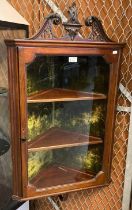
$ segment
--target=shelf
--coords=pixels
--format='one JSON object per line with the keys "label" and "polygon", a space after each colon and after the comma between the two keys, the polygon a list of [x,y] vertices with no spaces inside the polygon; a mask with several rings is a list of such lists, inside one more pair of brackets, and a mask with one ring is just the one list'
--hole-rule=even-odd
{"label": "shelf", "polygon": [[102,139],[98,137],[95,137],[78,133],[79,132],[73,132],[54,127],[50,129],[43,134],[37,137],[36,140],[33,140],[28,143],[28,151],[30,152],[44,150],[51,149],[55,149],[67,147],[72,147],[86,145],[93,145],[103,143]]}
{"label": "shelf", "polygon": [[68,101],[85,100],[90,100],[105,99],[107,98],[106,95],[98,93],[91,93],[79,91],[74,90],[62,89],[56,88],[52,88],[54,89],[47,89],[31,95],[31,96],[28,97],[27,102],[30,103],[50,102],[64,101]]}
{"label": "shelf", "polygon": [[77,169],[70,168],[63,166],[54,166],[46,169],[42,169],[38,175],[33,178],[30,182],[30,183],[38,189],[46,188],[51,187],[58,186],[66,184],[74,183],[83,181],[87,181],[95,177],[95,174],[90,172],[84,172]]}

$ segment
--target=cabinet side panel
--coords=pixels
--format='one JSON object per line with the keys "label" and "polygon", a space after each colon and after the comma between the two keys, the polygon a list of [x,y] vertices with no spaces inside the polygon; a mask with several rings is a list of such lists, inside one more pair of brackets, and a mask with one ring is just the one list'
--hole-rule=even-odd
{"label": "cabinet side panel", "polygon": [[17,48],[13,47],[8,47],[8,63],[9,91],[9,101],[10,115],[10,119],[11,139],[12,156],[13,168],[13,195],[21,195],[21,154],[20,135],[20,121],[19,102],[19,89],[18,76],[19,78],[18,71],[17,51]]}

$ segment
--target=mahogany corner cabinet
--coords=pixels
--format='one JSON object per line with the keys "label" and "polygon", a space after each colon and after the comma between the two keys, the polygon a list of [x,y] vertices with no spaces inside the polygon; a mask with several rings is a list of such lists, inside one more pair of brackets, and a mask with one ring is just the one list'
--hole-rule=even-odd
{"label": "mahogany corner cabinet", "polygon": [[[9,84],[10,112],[12,151],[13,169],[13,198],[23,200],[35,199],[40,197],[65,193],[84,189],[104,186],[109,184],[111,180],[110,176],[113,145],[113,136],[115,116],[116,98],[116,94],[118,86],[118,79],[122,50],[125,44],[114,42],[108,38],[101,24],[100,20],[93,16],[88,17],[85,22],[86,27],[92,27],[91,31],[85,39],[80,35],[79,30],[82,26],[78,21],[76,6],[74,2],[69,9],[69,20],[63,24],[58,14],[51,14],[46,18],[42,27],[36,35],[30,39],[18,40],[5,40],[8,50]],[[57,24],[62,24],[66,31],[66,35],[60,38],[56,38],[54,30]]]}

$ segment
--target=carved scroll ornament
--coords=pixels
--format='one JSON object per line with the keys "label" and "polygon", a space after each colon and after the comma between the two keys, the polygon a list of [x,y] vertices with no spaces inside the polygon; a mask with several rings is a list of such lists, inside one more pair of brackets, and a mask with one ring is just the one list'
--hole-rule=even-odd
{"label": "carved scroll ornament", "polygon": [[100,21],[97,17],[93,16],[88,17],[85,21],[85,25],[92,28],[92,30],[90,34],[88,35],[88,39],[94,41],[103,41],[110,42],[113,40],[109,39],[109,38],[105,32],[102,25],[101,20]]}
{"label": "carved scroll ornament", "polygon": [[[36,34],[31,38],[30,38],[31,40],[40,39],[55,39],[57,38],[54,33],[53,30],[53,25],[58,25],[62,23],[62,25],[63,25],[67,33],[61,38],[64,39],[69,40],[80,39],[84,39],[79,35],[79,31],[82,26],[79,22],[78,17],[78,12],[75,1],[73,2],[71,6],[69,8],[68,12],[69,18],[68,16],[68,21],[63,23],[62,22],[60,15],[59,15],[56,13],[51,14],[47,17],[46,17],[44,22],[41,28],[37,34]],[[95,41],[112,42],[112,41],[107,35],[104,30],[101,22],[98,18],[94,16],[89,16],[85,21],[85,25],[92,28],[92,29],[89,35],[88,34],[88,39],[91,41]]]}
{"label": "carved scroll ornament", "polygon": [[61,22],[61,18],[57,13],[53,13],[51,14],[45,18],[45,20],[42,26],[38,32],[38,33],[34,35],[31,39],[33,40],[38,39],[52,39],[56,38],[56,37],[53,31],[53,25],[59,25]]}

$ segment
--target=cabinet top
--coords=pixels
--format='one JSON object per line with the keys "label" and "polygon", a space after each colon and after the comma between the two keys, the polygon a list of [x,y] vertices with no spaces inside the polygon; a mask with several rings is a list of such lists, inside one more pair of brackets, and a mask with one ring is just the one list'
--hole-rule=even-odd
{"label": "cabinet top", "polygon": [[[70,47],[94,47],[115,48],[113,49],[118,48],[124,47],[125,43],[118,43],[114,42],[109,38],[104,29],[102,25],[101,20],[94,16],[87,17],[85,21],[85,26],[91,28],[90,32],[87,36],[87,38],[83,38],[79,31],[82,26],[79,21],[78,18],[78,13],[77,8],[75,2],[69,7],[67,22],[62,22],[62,20],[59,14],[55,13],[50,14],[46,17],[42,26],[36,34],[32,37],[28,39],[24,40],[6,40],[5,42],[8,46],[12,46],[33,47],[42,47],[47,45],[49,46],[54,45],[61,47],[61,46]],[[53,29],[55,25],[59,25],[60,23],[64,28],[66,32],[61,38],[57,38],[55,34]]]}
{"label": "cabinet top", "polygon": [[72,47],[76,48],[80,47],[85,48],[108,48],[112,49],[112,48],[116,49],[123,48],[125,45],[125,43],[109,42],[95,41],[91,41],[87,39],[78,40],[70,41],[72,40],[59,39],[55,39],[39,40],[21,39],[15,39],[11,40],[5,40],[5,42],[7,46],[22,47],[45,47],[43,46],[52,47]]}

